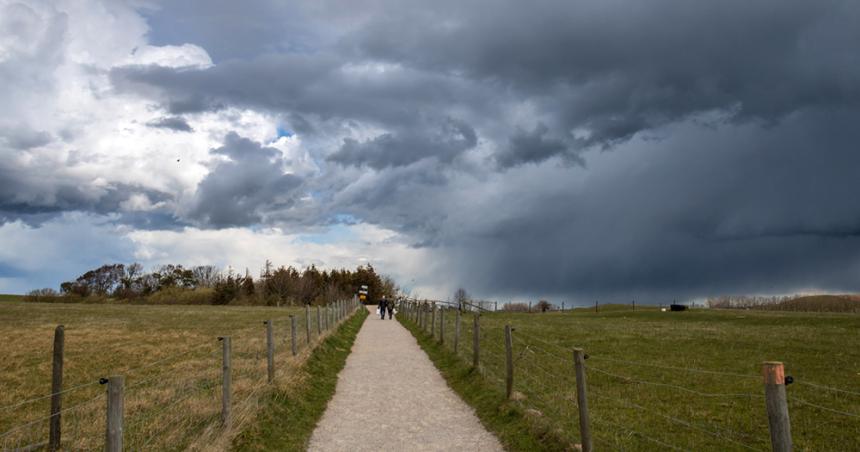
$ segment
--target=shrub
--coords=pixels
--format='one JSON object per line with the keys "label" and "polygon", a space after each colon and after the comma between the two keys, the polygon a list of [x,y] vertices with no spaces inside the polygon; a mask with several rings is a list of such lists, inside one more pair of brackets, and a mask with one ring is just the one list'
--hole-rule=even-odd
{"label": "shrub", "polygon": [[36,289],[29,292],[24,298],[25,301],[30,302],[52,302],[56,301],[60,294],[55,290],[51,288],[43,288],[41,289]]}

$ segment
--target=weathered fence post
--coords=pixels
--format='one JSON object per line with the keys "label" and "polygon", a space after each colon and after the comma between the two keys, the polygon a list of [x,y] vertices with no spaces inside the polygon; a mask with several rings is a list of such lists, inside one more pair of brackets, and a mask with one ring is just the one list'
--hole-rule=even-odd
{"label": "weathered fence post", "polygon": [[505,326],[505,343],[506,365],[506,398],[510,400],[513,388],[513,362],[512,339],[512,328],[509,324]]}
{"label": "weathered fence post", "polygon": [[222,405],[221,418],[222,424],[225,428],[229,428],[231,419],[231,337],[221,337],[222,343]]}
{"label": "weathered fence post", "polygon": [[310,308],[310,304],[306,305],[306,334],[308,347],[310,348],[311,344],[312,330],[311,325]]}
{"label": "weathered fence post", "polygon": [[528,306],[528,312],[531,313],[532,309],[532,303],[533,302],[529,301]]}
{"label": "weathered fence post", "polygon": [[267,352],[267,364],[268,382],[271,383],[274,381],[275,370],[274,367],[274,348],[273,327],[272,320],[270,319],[263,322],[266,326]]}
{"label": "weathered fence post", "polygon": [[290,315],[291,329],[291,347],[292,355],[295,356],[297,355],[297,321],[294,315]]}
{"label": "weathered fence post", "polygon": [[121,452],[123,449],[123,398],[124,376],[109,376],[107,384],[107,399],[105,448],[107,452]]}
{"label": "weathered fence post", "polygon": [[479,364],[480,352],[480,312],[475,312],[473,320],[473,367],[477,368]]}
{"label": "weathered fence post", "polygon": [[436,327],[437,309],[437,307],[435,301],[432,305],[431,324],[431,338],[435,338]]}
{"label": "weathered fence post", "polygon": [[321,335],[323,330],[322,325],[321,306],[317,305],[317,325],[318,335]]}
{"label": "weathered fence post", "polygon": [[454,340],[453,348],[455,355],[457,354],[459,345],[461,328],[461,312],[458,308],[456,311],[455,323]]}
{"label": "weathered fence post", "polygon": [[586,381],[585,362],[586,356],[581,348],[574,348],[573,352],[576,378],[577,401],[579,410],[579,419],[581,440],[582,452],[592,452],[592,443],[589,419],[586,385]]}
{"label": "weathered fence post", "polygon": [[595,301],[595,313],[598,313],[599,311],[598,305],[598,301]]}
{"label": "weathered fence post", "polygon": [[51,416],[50,422],[49,433],[48,450],[52,452],[59,450],[61,442],[61,420],[62,400],[63,372],[64,346],[64,325],[58,325],[55,330],[53,349],[51,400],[50,412]]}
{"label": "weathered fence post", "polygon": [[444,344],[445,339],[444,328],[445,327],[444,314],[446,309],[444,307],[439,310],[440,323],[439,328],[440,339],[439,337],[440,344]]}
{"label": "weathered fence post", "polygon": [[498,302],[496,302],[498,301],[494,302],[494,312],[498,311]]}
{"label": "weathered fence post", "polygon": [[783,362],[764,362],[762,368],[765,389],[766,405],[773,452],[787,452],[792,450],[792,443],[785,385],[786,381]]}

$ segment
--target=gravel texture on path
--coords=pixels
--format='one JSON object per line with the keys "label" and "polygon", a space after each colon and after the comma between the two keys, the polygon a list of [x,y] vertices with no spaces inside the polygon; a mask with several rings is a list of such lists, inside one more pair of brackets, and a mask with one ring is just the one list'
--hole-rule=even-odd
{"label": "gravel texture on path", "polygon": [[504,451],[496,437],[489,433],[479,421],[471,408],[452,391],[412,335],[395,320],[380,320],[375,313],[375,307],[369,306],[371,313],[359,332],[344,369],[340,373],[335,393],[311,438],[308,451]]}

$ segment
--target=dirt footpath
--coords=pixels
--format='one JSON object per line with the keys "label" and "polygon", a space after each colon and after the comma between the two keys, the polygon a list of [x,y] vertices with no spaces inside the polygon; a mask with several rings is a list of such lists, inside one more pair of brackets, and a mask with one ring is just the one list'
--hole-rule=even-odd
{"label": "dirt footpath", "polygon": [[375,307],[370,307],[372,315],[368,317],[358,334],[351,353],[339,377],[335,394],[312,436],[309,451],[503,451],[499,441],[482,426],[472,410],[448,387],[440,374],[409,332],[395,320],[381,320],[375,314]]}

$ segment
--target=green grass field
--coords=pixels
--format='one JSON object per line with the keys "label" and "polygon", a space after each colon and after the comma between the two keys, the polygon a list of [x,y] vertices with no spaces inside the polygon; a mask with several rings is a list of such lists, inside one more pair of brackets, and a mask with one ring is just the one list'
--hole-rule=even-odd
{"label": "green grass field", "polygon": [[[0,411],[0,450],[15,449],[47,440],[49,405],[50,381],[53,332],[57,324],[65,324],[65,385],[63,423],[63,444],[66,450],[102,450],[104,440],[105,386],[97,384],[99,377],[125,375],[125,445],[128,450],[167,450],[202,449],[230,442],[233,434],[241,430],[259,409],[259,397],[266,392],[266,348],[264,319],[274,320],[278,387],[288,387],[294,383],[294,371],[307,355],[307,343],[303,308],[187,306],[144,306],[9,302],[0,305]],[[234,430],[226,433],[220,428],[221,348],[218,336],[232,336]],[[289,314],[299,314],[299,357],[293,358],[290,350]],[[316,316],[312,315],[312,342],[317,343]]]}
{"label": "green grass field", "polygon": [[[571,348],[578,345],[586,350],[589,405],[595,448],[606,450],[655,450],[676,448],[684,450],[770,450],[761,372],[762,361],[782,361],[795,381],[787,389],[795,450],[860,450],[860,316],[848,314],[698,310],[677,313],[638,308],[632,313],[629,306],[602,306],[599,314],[588,308],[560,313],[489,313],[481,317],[481,375],[487,383],[504,391],[504,324],[514,326],[513,341],[515,403],[536,432],[570,449],[579,442],[578,418]],[[463,362],[472,362],[472,316],[463,316],[459,355]],[[454,336],[454,312],[445,315],[445,346],[451,353]]]}
{"label": "green grass field", "polygon": [[24,296],[22,295],[4,294],[0,294],[0,303],[5,302],[23,301]]}

